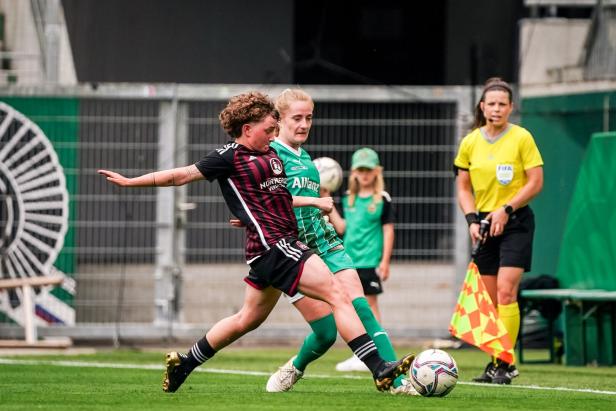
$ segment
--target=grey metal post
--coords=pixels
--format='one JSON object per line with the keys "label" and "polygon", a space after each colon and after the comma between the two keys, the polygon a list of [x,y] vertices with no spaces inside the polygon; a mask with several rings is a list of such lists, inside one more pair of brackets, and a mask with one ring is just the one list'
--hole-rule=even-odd
{"label": "grey metal post", "polygon": [[[455,224],[455,271],[456,271],[454,291],[454,305],[457,300],[457,297],[463,283],[468,264],[470,257],[470,243],[467,224],[463,214],[460,210],[457,203],[457,188],[455,189],[456,199],[454,202],[455,212],[454,222]],[[456,130],[456,147],[468,130],[468,125],[472,120],[472,114],[468,110],[472,103],[468,92],[458,93],[458,108]]]}
{"label": "grey metal post", "polygon": [[[176,294],[176,286],[180,273],[178,240],[183,237],[178,230],[177,206],[179,198],[186,191],[176,187],[157,188],[156,235],[155,301],[155,324],[170,326],[177,317],[175,308]],[[164,101],[160,103],[159,143],[158,152],[158,170],[178,167],[176,156],[178,146],[178,131],[183,130],[184,141],[187,127],[178,127],[179,111],[179,104],[175,95],[172,101]],[[182,118],[188,118],[185,114]]]}
{"label": "grey metal post", "polygon": [[60,0],[47,0],[45,7],[45,21],[44,25],[45,31],[45,51],[44,55],[45,61],[45,78],[46,82],[54,84],[58,82],[59,78],[60,35],[61,31],[60,16]]}
{"label": "grey metal post", "polygon": [[[188,190],[187,186],[175,187],[175,231],[174,236],[176,269],[172,278],[174,285],[174,296],[172,306],[177,318],[180,322],[183,320],[181,303],[182,275],[182,269],[185,264],[186,234],[187,212],[195,208],[197,204],[190,204],[186,202],[187,198]],[[178,103],[176,115],[176,150],[174,154],[176,166],[184,166],[190,163],[188,156],[188,118],[189,112],[187,103]]]}

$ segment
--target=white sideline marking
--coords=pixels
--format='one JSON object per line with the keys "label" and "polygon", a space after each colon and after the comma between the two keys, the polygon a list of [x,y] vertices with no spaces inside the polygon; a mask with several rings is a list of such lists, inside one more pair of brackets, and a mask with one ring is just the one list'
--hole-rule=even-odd
{"label": "white sideline marking", "polygon": [[590,393],[595,394],[616,395],[615,391],[598,390],[590,389],[580,389],[564,387],[545,387],[534,385],[507,385],[491,384],[471,382],[458,382],[459,384],[486,387],[491,387],[496,388],[500,387],[507,388],[521,388],[535,390],[539,390],[562,391],[567,392]]}
{"label": "white sideline marking", "polygon": [[[115,363],[87,362],[83,361],[25,360],[18,359],[0,358],[0,364],[11,365],[41,365],[73,367],[107,368],[122,369],[132,369],[155,370],[160,371],[164,370],[164,366],[157,364],[137,364]],[[610,395],[616,395],[616,391],[612,391],[588,389],[580,389],[564,387],[545,387],[534,385],[507,385],[487,384],[471,382],[457,382],[461,385],[466,385],[479,386],[489,388],[500,388],[513,389],[518,388],[525,389],[555,391],[584,393]],[[200,372],[224,374],[262,376],[271,376],[270,372],[205,368],[198,368],[194,370]],[[345,374],[338,375],[316,374],[311,374],[306,378],[333,378],[356,379],[368,379],[366,375],[361,376]]]}

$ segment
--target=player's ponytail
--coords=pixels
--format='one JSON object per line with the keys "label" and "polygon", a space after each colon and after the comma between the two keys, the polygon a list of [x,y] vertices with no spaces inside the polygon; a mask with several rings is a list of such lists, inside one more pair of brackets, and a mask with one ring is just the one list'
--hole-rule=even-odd
{"label": "player's ponytail", "polygon": [[354,207],[356,198],[359,191],[359,182],[355,174],[351,169],[351,173],[349,177],[348,198],[348,203],[349,207]]}
{"label": "player's ponytail", "polygon": [[379,165],[377,175],[374,182],[373,187],[372,204],[375,205],[382,202],[383,194],[385,187],[384,179],[383,174],[383,167]]}

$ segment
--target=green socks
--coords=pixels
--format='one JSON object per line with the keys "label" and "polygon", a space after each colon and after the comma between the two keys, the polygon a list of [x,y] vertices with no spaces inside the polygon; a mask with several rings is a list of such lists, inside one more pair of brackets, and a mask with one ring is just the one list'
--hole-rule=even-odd
{"label": "green socks", "polygon": [[386,361],[395,361],[397,360],[395,352],[387,334],[375,317],[366,298],[364,297],[359,297],[351,301],[358,315],[368,334],[375,344],[381,357]]}
{"label": "green socks", "polygon": [[[374,342],[381,357],[386,361],[396,361],[397,357],[388,335],[375,317],[366,298],[364,297],[359,297],[351,301],[356,311],[368,334]],[[394,387],[397,387],[401,385],[401,381],[405,376],[399,376],[394,382]]]}
{"label": "green socks", "polygon": [[313,332],[305,338],[304,342],[299,352],[293,361],[293,365],[299,370],[303,372],[308,364],[322,356],[335,342],[337,337],[337,329],[333,314],[329,315],[309,323]]}
{"label": "green socks", "polygon": [[[333,314],[329,315],[314,321],[309,324],[313,331],[311,334],[306,337],[300,350],[296,357],[293,361],[293,365],[299,370],[303,372],[308,364],[322,356],[335,342],[337,337],[337,329]],[[379,354],[382,359],[386,361],[397,361],[396,355],[388,335],[376,319],[365,297],[359,297],[352,301],[354,307],[368,334],[376,346]],[[399,376],[394,383],[394,387],[399,387],[404,376]]]}

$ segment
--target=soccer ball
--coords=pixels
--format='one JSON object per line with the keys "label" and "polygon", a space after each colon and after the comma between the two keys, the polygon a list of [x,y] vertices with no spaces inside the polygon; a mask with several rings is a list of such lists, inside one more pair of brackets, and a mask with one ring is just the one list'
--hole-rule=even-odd
{"label": "soccer ball", "polygon": [[341,166],[334,159],[327,157],[321,157],[313,160],[313,162],[320,174],[320,186],[325,189],[331,192],[337,191],[341,186],[343,178],[343,172]]}
{"label": "soccer ball", "polygon": [[420,353],[414,360],[411,366],[410,375],[410,380],[413,387],[423,396],[445,396],[455,387],[458,377],[458,370],[455,360],[447,352],[436,349],[430,349]]}

